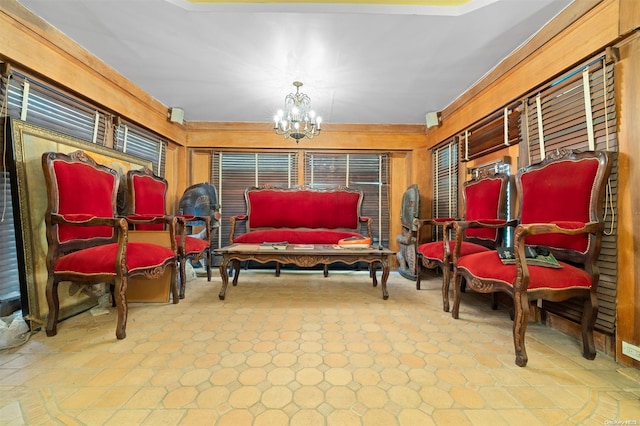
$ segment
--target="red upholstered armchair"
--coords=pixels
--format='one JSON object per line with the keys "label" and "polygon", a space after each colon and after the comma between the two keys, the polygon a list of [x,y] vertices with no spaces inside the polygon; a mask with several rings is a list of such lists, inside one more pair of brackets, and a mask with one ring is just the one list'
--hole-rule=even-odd
{"label": "red upholstered armchair", "polygon": [[175,249],[168,248],[153,244],[128,242],[128,223],[126,219],[116,217],[116,203],[119,178],[116,171],[105,166],[99,165],[82,151],[77,151],[68,155],[57,153],[43,153],[42,164],[48,195],[48,206],[45,216],[48,251],[46,260],[48,273],[46,295],[49,311],[46,331],[48,336],[56,335],[59,310],[58,285],[62,280],[84,285],[111,283],[117,314],[116,338],[125,339],[128,309],[126,295],[128,279],[139,274],[152,279],[161,275],[170,267],[173,303],[178,303],[176,263]]}
{"label": "red upholstered armchair", "polygon": [[[166,196],[168,185],[166,179],[156,175],[148,168],[138,170],[131,170],[127,172],[127,196],[130,213],[128,217],[135,225],[135,230],[161,230],[166,227],[162,224],[145,224],[144,219],[167,216],[166,209]],[[211,281],[211,274],[212,254],[210,248],[211,237],[210,233],[211,225],[211,216],[175,215],[178,225],[175,231],[180,272],[179,298],[184,298],[186,285],[186,259],[195,260],[204,259],[208,281]],[[206,240],[185,234],[188,222],[196,220],[205,223],[206,235]]]}
{"label": "red upholstered armchair", "polygon": [[493,250],[500,244],[502,233],[497,229],[464,229],[460,231],[461,239],[459,246],[455,248],[455,241],[450,241],[447,237],[440,241],[421,243],[425,225],[443,226],[443,235],[448,237],[453,221],[462,220],[504,225],[507,211],[506,203],[509,186],[509,175],[502,173],[491,173],[464,183],[463,192],[463,209],[464,213],[461,219],[448,218],[426,219],[415,219],[414,223],[418,228],[416,247],[417,260],[416,265],[416,289],[420,289],[422,268],[434,269],[439,268],[443,274],[442,290],[443,306],[444,311],[449,312],[449,289],[454,258],[454,251],[458,250],[456,258],[479,252],[487,252]]}
{"label": "red upholstered armchair", "polygon": [[[454,303],[451,316],[459,318],[460,288],[464,280],[468,288],[478,292],[504,292],[513,298],[513,335],[517,366],[525,367],[528,360],[525,345],[525,334],[528,322],[530,302],[534,300],[544,300],[558,302],[574,298],[584,299],[582,322],[583,357],[593,359],[596,353],[593,335],[593,329],[598,311],[598,301],[596,293],[599,277],[599,271],[596,263],[600,252],[604,223],[602,217],[604,191],[611,168],[611,163],[606,152],[556,152],[548,156],[540,163],[521,169],[517,175],[516,182],[519,201],[519,217],[514,237],[515,265],[503,264],[495,250],[461,257],[458,261],[454,273]],[[525,258],[525,244],[552,253],[562,266],[557,268],[528,264]]]}

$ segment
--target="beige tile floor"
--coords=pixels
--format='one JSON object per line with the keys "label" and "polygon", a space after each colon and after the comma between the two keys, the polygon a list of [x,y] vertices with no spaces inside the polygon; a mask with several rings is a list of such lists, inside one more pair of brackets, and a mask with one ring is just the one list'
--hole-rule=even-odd
{"label": "beige tile floor", "polygon": [[320,270],[311,274],[286,271],[278,278],[265,271],[242,271],[238,286],[228,288],[226,301],[219,301],[220,277],[209,283],[204,277],[190,282],[186,298],[178,304],[131,304],[126,340],[115,341],[115,314],[93,317],[87,312],[62,322],[55,338],[38,331],[22,346],[0,352],[0,425],[230,425],[235,426],[312,425],[573,425],[639,424],[640,420],[640,371],[622,367],[600,352],[593,362],[581,358],[580,343],[548,327],[531,323],[527,335],[529,365],[521,369],[514,364],[510,322],[507,310],[492,311],[481,295],[464,294],[459,321],[441,310],[440,277],[423,281],[423,290],[417,292],[413,283],[392,272],[389,282],[390,299],[382,300],[380,288],[373,288],[366,272],[333,272],[325,279]]}

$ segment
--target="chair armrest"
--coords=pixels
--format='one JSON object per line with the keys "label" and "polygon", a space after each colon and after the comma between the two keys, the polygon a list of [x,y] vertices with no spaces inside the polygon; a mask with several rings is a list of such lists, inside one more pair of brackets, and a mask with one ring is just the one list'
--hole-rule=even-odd
{"label": "chair armrest", "polygon": [[414,218],[413,223],[416,230],[414,249],[416,254],[418,253],[418,247],[423,241],[423,228],[426,226],[443,226],[447,230],[446,225],[452,221],[458,220],[454,218],[427,218],[423,219],[419,218]]}
{"label": "chair armrest", "polygon": [[[604,230],[604,222],[590,222],[586,223],[578,222],[557,222],[555,223],[539,223],[519,224],[515,229],[513,242],[515,257],[515,266],[521,273],[522,279],[516,280],[514,286],[514,290],[519,291],[526,291],[529,283],[529,268],[526,261],[525,250],[525,237],[533,235],[556,233],[554,234],[575,235],[589,233],[598,234]],[[595,265],[585,265],[589,269]]]}
{"label": "chair armrest", "polygon": [[[128,228],[129,226],[126,218],[120,217],[98,217],[86,214],[74,214],[62,215],[55,213],[49,215],[50,224],[88,227],[91,226],[106,226],[114,228],[116,238],[119,249],[119,253],[123,254],[126,253],[126,247],[128,240]],[[51,261],[53,252],[50,250],[47,258],[47,262]]]}
{"label": "chair armrest", "polygon": [[186,231],[187,225],[191,222],[204,222],[204,226],[206,234],[205,240],[211,244],[211,216],[183,215],[177,215],[178,222],[180,230],[179,232],[181,236],[186,237]]}
{"label": "chair armrest", "polygon": [[179,221],[177,217],[172,215],[162,215],[158,216],[154,215],[129,215],[124,217],[128,224],[138,225],[159,224],[163,223],[167,225],[167,229],[170,233],[171,249],[177,253],[176,235],[179,231],[178,226]]}
{"label": "chair armrest", "polygon": [[360,216],[359,218],[359,222],[362,223],[366,223],[367,225],[367,235],[373,242],[372,230],[371,230],[373,219],[369,217],[364,216]]}
{"label": "chair armrest", "polygon": [[444,236],[445,254],[448,255],[449,246],[449,229],[454,229],[456,236],[452,260],[453,264],[456,265],[459,257],[464,234],[467,229],[474,228],[478,228],[501,229],[509,226],[514,227],[518,225],[517,220],[513,219],[508,221],[503,219],[480,219],[471,221],[461,220],[457,220],[449,222],[445,225],[445,232],[443,232]]}
{"label": "chair armrest", "polygon": [[168,215],[141,215],[136,214],[132,215],[123,216],[129,223],[134,224],[156,224],[160,223],[171,224],[173,221],[174,216]]}
{"label": "chair armrest", "polygon": [[119,226],[123,218],[111,217],[98,217],[86,214],[75,214],[63,215],[52,213],[50,217],[52,224],[59,224],[79,226],[108,226],[115,227]]}
{"label": "chair armrest", "polygon": [[236,225],[237,222],[243,221],[247,221],[248,219],[248,215],[236,215],[230,217],[231,225],[232,223],[229,238],[229,243],[233,243]]}
{"label": "chair armrest", "polygon": [[514,243],[518,240],[522,239],[524,242],[524,237],[534,235],[552,233],[556,233],[568,235],[575,235],[583,233],[591,233],[596,234],[603,231],[604,227],[604,222],[590,222],[586,223],[580,222],[554,222],[552,223],[541,223],[519,224],[516,228],[514,235]]}

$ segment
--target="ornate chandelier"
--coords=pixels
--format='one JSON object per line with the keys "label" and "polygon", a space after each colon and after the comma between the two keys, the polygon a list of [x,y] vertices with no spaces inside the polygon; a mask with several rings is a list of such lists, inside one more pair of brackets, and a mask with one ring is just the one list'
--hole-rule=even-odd
{"label": "ornate chandelier", "polygon": [[284,138],[292,138],[298,141],[306,137],[310,139],[320,134],[322,117],[316,117],[315,113],[311,108],[311,100],[309,96],[299,91],[303,83],[298,81],[292,83],[296,88],[296,92],[288,94],[285,98],[284,110],[279,110],[274,118],[274,130],[276,134],[285,136]]}

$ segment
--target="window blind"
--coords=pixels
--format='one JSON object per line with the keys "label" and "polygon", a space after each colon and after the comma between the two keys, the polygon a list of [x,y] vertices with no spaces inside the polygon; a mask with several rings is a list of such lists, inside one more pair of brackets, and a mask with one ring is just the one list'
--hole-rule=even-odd
{"label": "window blind", "polygon": [[[320,187],[343,186],[362,191],[363,197],[361,208],[361,215],[372,218],[372,231],[374,239],[374,244],[381,244],[388,248],[389,240],[389,229],[390,217],[389,208],[389,153],[343,153],[308,151],[305,154],[304,168],[304,179],[305,185],[313,187]],[[366,234],[366,229],[362,228],[360,232]]]}
{"label": "window blind", "polygon": [[509,105],[491,114],[472,126],[462,135],[465,145],[461,161],[468,161],[502,149],[506,146],[514,145],[520,142],[520,125],[522,105],[518,102]]}
{"label": "window blind", "polygon": [[[16,243],[16,234],[13,217],[13,209],[11,195],[9,172],[3,171],[0,174],[1,189],[0,200],[0,304],[6,303],[7,301],[19,298],[20,292],[20,288],[18,264],[16,261],[17,248]],[[0,316],[7,315],[12,312],[2,312]]]}
{"label": "window blind", "polygon": [[164,176],[165,172],[166,151],[167,143],[165,140],[132,124],[122,123],[114,127],[115,129],[116,149],[128,154],[151,161],[154,173],[160,176]]}
{"label": "window blind", "polygon": [[[83,100],[68,92],[5,64],[0,64],[2,68],[2,77],[0,81],[0,115],[4,120],[8,117],[17,119],[91,143],[95,143],[110,148],[118,145],[117,141],[111,128],[113,117],[97,106]],[[6,294],[19,294],[18,242],[10,237],[15,234],[16,225],[12,219],[12,209],[14,202],[11,198],[11,191],[7,191],[9,197],[3,200],[5,212],[4,222],[0,222],[0,233],[2,240],[0,247],[3,259],[0,266],[0,300]],[[129,153],[153,161],[155,172],[164,176],[167,142],[138,127],[129,125],[131,138],[128,142]],[[5,175],[3,185],[7,186],[9,177]],[[120,144],[120,152],[124,145]]]}
{"label": "window blind", "polygon": [[[602,211],[605,218],[605,234],[602,241],[602,248],[598,263],[600,270],[600,279],[598,288],[599,310],[595,329],[612,335],[615,331],[616,293],[617,273],[617,200],[618,178],[617,155],[618,148],[614,66],[602,56],[591,60],[568,72],[554,81],[530,94],[525,101],[526,115],[526,135],[527,143],[521,145],[520,157],[527,160],[529,164],[537,162],[544,158],[545,154],[557,149],[602,150],[611,152],[614,160],[611,176],[608,183],[606,201]],[[582,305],[576,302],[570,301],[561,303],[544,302],[543,307],[559,315],[578,321],[581,316]]]}
{"label": "window blind", "polygon": [[105,114],[94,107],[37,80],[29,77],[13,69],[4,80],[9,117],[20,119],[36,125],[93,143],[105,145]]}
{"label": "window blind", "polygon": [[[454,138],[434,148],[432,152],[433,163],[434,183],[434,189],[432,205],[433,218],[458,217],[458,177],[459,145],[458,138]],[[443,238],[441,227],[433,226],[433,240],[435,241]]]}
{"label": "window blind", "polygon": [[[267,185],[285,188],[296,186],[298,181],[298,157],[297,152],[224,152],[213,152],[211,164],[211,175],[210,182],[215,185],[218,193],[222,217],[220,231],[218,235],[218,247],[228,245],[231,226],[229,217],[237,215],[245,215],[247,207],[244,196],[245,188]],[[236,235],[246,232],[241,222],[236,230]]]}

